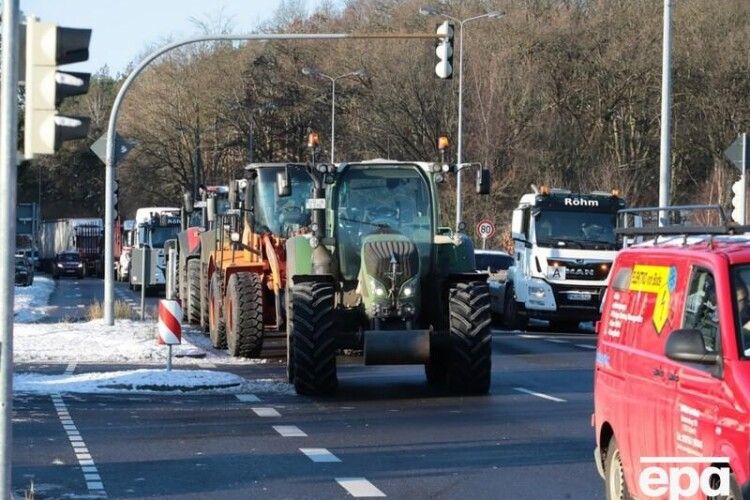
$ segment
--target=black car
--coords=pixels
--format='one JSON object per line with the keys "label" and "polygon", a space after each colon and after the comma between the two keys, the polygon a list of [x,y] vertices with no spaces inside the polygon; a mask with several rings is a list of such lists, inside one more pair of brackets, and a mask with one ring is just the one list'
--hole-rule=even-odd
{"label": "black car", "polygon": [[476,250],[475,252],[476,270],[482,272],[488,272],[491,274],[495,274],[506,270],[513,265],[514,261],[513,257],[506,252],[495,250]]}
{"label": "black car", "polygon": [[85,268],[80,256],[79,253],[70,251],[71,252],[62,252],[56,255],[53,270],[53,278],[58,279],[62,276],[74,276],[80,279],[84,278],[85,274]]}
{"label": "black car", "polygon": [[15,285],[20,286],[29,286],[33,284],[34,272],[33,266],[28,258],[22,255],[15,255]]}

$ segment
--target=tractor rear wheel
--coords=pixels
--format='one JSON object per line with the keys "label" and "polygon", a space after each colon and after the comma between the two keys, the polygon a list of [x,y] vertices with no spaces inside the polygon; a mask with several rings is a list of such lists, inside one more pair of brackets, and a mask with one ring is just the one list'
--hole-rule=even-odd
{"label": "tractor rear wheel", "polygon": [[201,266],[200,286],[201,290],[200,297],[200,327],[205,332],[209,332],[209,324],[208,317],[209,313],[208,309],[209,295],[208,296],[209,283],[206,271],[203,270],[203,266]]}
{"label": "tractor rear wheel", "polygon": [[187,262],[187,281],[182,289],[186,290],[187,314],[188,323],[195,324],[200,323],[200,302],[201,298],[200,281],[200,261],[196,259],[192,259]]}
{"label": "tractor rear wheel", "polygon": [[285,304],[285,318],[287,338],[286,337],[287,343],[286,347],[287,349],[287,379],[288,383],[293,384],[294,382],[294,348],[292,322],[292,294],[290,288],[287,288],[284,296]]}
{"label": "tractor rear wheel", "polygon": [[230,356],[256,358],[260,356],[263,344],[264,327],[263,322],[263,293],[261,275],[254,273],[240,272],[232,275],[229,280],[227,288],[227,296],[225,309],[227,346]]}
{"label": "tractor rear wheel", "polygon": [[213,347],[217,349],[226,349],[227,345],[224,319],[222,315],[222,306],[221,285],[219,281],[219,275],[218,271],[212,274],[209,286],[208,316],[209,330],[209,334]]}
{"label": "tractor rear wheel", "polygon": [[491,333],[490,329],[491,319],[489,290],[486,282],[459,283],[451,290],[449,306],[450,320],[450,342],[447,371],[447,379],[449,387],[456,392],[470,394],[486,394],[489,390],[491,378]]}
{"label": "tractor rear wheel", "polygon": [[334,287],[331,283],[309,282],[293,285],[291,300],[291,315],[287,320],[290,324],[292,342],[294,353],[291,357],[294,386],[297,393],[303,395],[320,395],[333,393],[338,385],[336,370],[336,350],[334,332]]}

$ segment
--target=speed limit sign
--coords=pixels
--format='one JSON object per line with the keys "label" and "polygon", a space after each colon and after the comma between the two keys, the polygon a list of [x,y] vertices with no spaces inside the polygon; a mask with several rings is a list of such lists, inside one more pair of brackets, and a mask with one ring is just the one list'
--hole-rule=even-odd
{"label": "speed limit sign", "polygon": [[486,219],[479,222],[476,227],[476,232],[478,236],[485,240],[493,236],[495,232],[495,226],[492,221]]}

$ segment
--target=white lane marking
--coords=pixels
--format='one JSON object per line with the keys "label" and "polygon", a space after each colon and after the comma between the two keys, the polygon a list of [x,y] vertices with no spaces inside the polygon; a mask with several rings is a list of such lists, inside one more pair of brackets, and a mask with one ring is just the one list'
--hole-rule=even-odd
{"label": "white lane marking", "polygon": [[300,451],[304,454],[314,462],[319,463],[328,463],[341,462],[341,460],[325,448],[300,448]]}
{"label": "white lane marking", "polygon": [[307,434],[298,427],[291,425],[280,425],[272,427],[283,437],[307,437]]}
{"label": "white lane marking", "polygon": [[568,342],[568,341],[557,339],[544,339],[545,341],[553,343],[562,344],[567,344]]}
{"label": "white lane marking", "polygon": [[[81,437],[79,432],[75,426],[61,395],[57,394],[51,396],[53,404],[57,411],[59,419],[67,434],[77,460],[82,469],[85,481],[90,494],[102,498],[107,496],[104,486],[93,459],[85,443]],[[66,370],[66,374],[72,373],[75,368],[75,363],[71,363]]]}
{"label": "white lane marking", "polygon": [[594,350],[596,350],[596,346],[595,345],[583,344],[573,344],[577,347]]}
{"label": "white lane marking", "polygon": [[256,395],[252,394],[236,394],[237,399],[242,402],[259,402],[260,400]]}
{"label": "white lane marking", "polygon": [[368,497],[386,497],[386,494],[384,493],[365,478],[336,478],[337,483],[345,489],[352,496],[357,498]]}
{"label": "white lane marking", "polygon": [[521,387],[514,387],[513,389],[519,392],[556,402],[566,402],[566,400],[564,399],[542,393],[534,391]]}
{"label": "white lane marking", "polygon": [[64,375],[71,375],[75,371],[77,364],[76,362],[70,362],[67,366],[65,370]]}
{"label": "white lane marking", "polygon": [[201,368],[203,368],[212,369],[217,367],[214,363],[205,361],[201,361],[203,362],[198,362],[198,366]]}
{"label": "white lane marking", "polygon": [[262,417],[277,417],[281,416],[279,412],[275,409],[270,407],[253,407],[252,410],[257,416]]}

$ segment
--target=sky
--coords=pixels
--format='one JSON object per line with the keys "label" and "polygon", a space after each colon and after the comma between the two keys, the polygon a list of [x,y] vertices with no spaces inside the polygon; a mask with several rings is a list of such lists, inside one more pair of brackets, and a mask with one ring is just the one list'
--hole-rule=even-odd
{"label": "sky", "polygon": [[[176,39],[199,33],[190,19],[209,20],[219,16],[232,19],[233,31],[239,33],[250,31],[260,23],[271,18],[282,0],[20,0],[21,11],[26,15],[34,15],[43,21],[54,22],[62,26],[93,29],[89,61],[64,67],[72,71],[95,72],[106,64],[113,75],[123,71],[130,62],[140,55],[147,46],[170,37]],[[311,10],[320,4],[322,0],[305,0],[304,4]]]}

